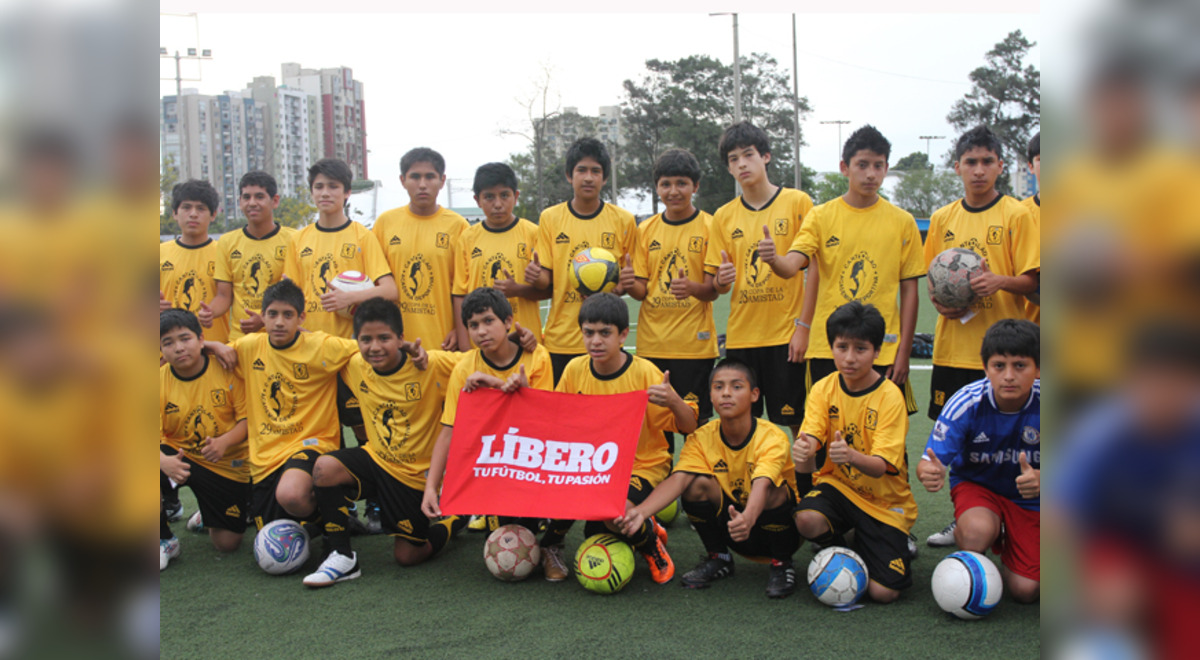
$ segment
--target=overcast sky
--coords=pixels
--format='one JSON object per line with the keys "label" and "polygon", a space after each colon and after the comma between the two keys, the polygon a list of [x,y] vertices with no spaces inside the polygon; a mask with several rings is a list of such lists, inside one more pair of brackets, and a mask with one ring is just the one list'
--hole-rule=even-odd
{"label": "overcast sky", "polygon": [[[365,88],[370,178],[383,181],[388,201],[407,203],[398,181],[400,156],[409,148],[429,145],[445,155],[455,206],[470,206],[469,186],[476,166],[528,148],[523,137],[499,135],[501,130],[528,126],[519,99],[529,97],[545,65],[551,69],[560,104],[594,116],[600,106],[620,104],[623,81],[643,76],[646,59],[670,60],[703,53],[731,63],[733,50],[731,17],[693,14],[560,14],[216,13],[200,11],[196,18],[162,15],[160,42],[170,52],[196,46],[213,50],[212,61],[184,63],[184,76],[202,79],[182,84],[210,95],[243,88],[256,75],[273,75],[281,83],[281,62],[297,62],[308,68],[348,66]],[[1015,28],[1037,43],[1042,38],[1038,14],[859,14],[798,14],[799,88],[813,110],[802,122],[802,162],[818,171],[835,170],[840,147],[837,127],[820,121],[848,119],[841,138],[863,123],[875,124],[893,143],[893,159],[927,147],[918,135],[946,135],[946,140],[932,142],[935,159],[948,148],[954,132],[944,119],[954,101],[969,91],[968,72],[984,63],[984,53]],[[792,66],[791,14],[743,13],[738,16],[741,53],[764,52],[773,55],[789,74]],[[162,4],[162,12],[197,11],[169,0]],[[162,60],[161,77],[174,78],[173,61]],[[161,94],[175,94],[172,79],[161,81]],[[1034,47],[1030,61],[1040,68],[1041,47]]]}

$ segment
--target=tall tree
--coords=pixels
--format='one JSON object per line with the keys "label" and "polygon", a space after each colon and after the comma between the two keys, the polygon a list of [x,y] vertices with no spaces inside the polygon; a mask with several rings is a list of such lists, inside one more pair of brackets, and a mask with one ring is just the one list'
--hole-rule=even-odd
{"label": "tall tree", "polygon": [[823,175],[816,183],[813,190],[810,194],[813,198],[815,204],[821,204],[830,201],[847,193],[849,189],[849,182],[848,177],[839,173],[834,173],[830,172]]}
{"label": "tall tree", "polygon": [[899,160],[889,169],[903,171],[910,171],[920,169],[931,169],[932,166],[925,152],[913,152]]}
{"label": "tall tree", "polygon": [[1019,166],[1027,143],[1040,123],[1040,71],[1031,64],[1025,65],[1029,50],[1037,43],[1027,40],[1019,29],[1010,33],[985,55],[987,63],[968,74],[973,86],[967,95],[954,103],[946,119],[961,133],[979,124],[987,125],[997,134],[1004,148],[1005,171],[997,185],[1003,193],[1010,189],[1009,173],[1014,165]]}
{"label": "tall tree", "polygon": [[[500,135],[518,135],[530,142],[527,152],[530,156],[528,164],[519,178],[519,185],[523,198],[522,207],[530,210],[535,209],[539,212],[548,204],[547,183],[552,180],[552,175],[545,161],[549,152],[546,136],[549,122],[560,115],[560,100],[553,78],[552,68],[548,65],[543,65],[541,74],[530,93],[517,101],[525,110],[528,124],[516,129],[501,129]],[[536,221],[537,213],[530,218]]]}
{"label": "tall tree", "polygon": [[282,226],[301,228],[312,222],[316,215],[318,209],[311,204],[306,197],[294,196],[281,196],[279,205],[273,212],[274,219]]}
{"label": "tall tree", "polygon": [[893,203],[920,218],[928,218],[937,209],[953,201],[962,195],[962,182],[952,171],[918,168],[904,173],[902,178],[893,189]]}

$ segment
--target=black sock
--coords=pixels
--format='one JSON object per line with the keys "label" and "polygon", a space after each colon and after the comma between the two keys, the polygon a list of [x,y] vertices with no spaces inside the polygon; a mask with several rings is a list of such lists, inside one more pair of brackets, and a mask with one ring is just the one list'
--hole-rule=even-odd
{"label": "black sock", "polygon": [[792,518],[794,503],[786,499],[783,504],[773,509],[763,510],[756,522],[756,526],[762,529],[766,535],[771,558],[788,563],[799,548],[801,541],[801,537]]}
{"label": "black sock", "polygon": [[646,519],[641,527],[634,534],[627,537],[630,545],[636,550],[644,553],[653,551],[656,547],[657,538],[653,518],[651,517]]}
{"label": "black sock", "polygon": [[448,543],[449,539],[464,527],[470,519],[466,516],[449,516],[439,521],[430,525],[428,535],[428,541],[432,548],[430,557],[434,556]]}
{"label": "black sock", "polygon": [[173,538],[174,535],[170,528],[168,520],[164,508],[160,507],[160,540],[167,540]]}
{"label": "black sock", "polygon": [[554,546],[563,544],[567,535],[574,523],[574,520],[552,519],[548,523],[540,543],[542,547]]}
{"label": "black sock", "polygon": [[795,472],[797,487],[797,491],[802,494],[801,497],[812,489],[813,482],[812,477],[812,473],[802,473],[798,471]]}
{"label": "black sock", "polygon": [[699,501],[689,501],[685,499],[682,503],[683,509],[699,535],[706,552],[711,553],[728,554],[727,528],[721,520],[717,506],[705,500]]}
{"label": "black sock", "polygon": [[351,556],[353,552],[350,541],[349,520],[349,507],[352,502],[347,488],[342,486],[333,486],[329,487],[313,487],[320,515],[324,522],[323,528],[324,534],[331,548],[346,556]]}

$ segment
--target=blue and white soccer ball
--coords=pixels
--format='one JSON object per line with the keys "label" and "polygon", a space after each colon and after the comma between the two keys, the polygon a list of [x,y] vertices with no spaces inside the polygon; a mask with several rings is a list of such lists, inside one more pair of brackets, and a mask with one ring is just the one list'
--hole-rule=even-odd
{"label": "blue and white soccer ball", "polygon": [[266,524],[257,534],[254,541],[253,549],[255,560],[262,569],[269,574],[280,575],[291,573],[303,566],[309,556],[310,550],[309,535],[299,523],[286,519],[279,519]]}
{"label": "blue and white soccer ball", "polygon": [[823,603],[832,607],[840,607],[856,603],[866,591],[868,583],[868,572],[865,564],[857,553],[845,547],[833,546],[822,550],[815,555],[809,566],[807,577],[812,593]]}
{"label": "blue and white soccer ball", "polygon": [[945,611],[961,619],[970,620],[979,619],[991,613],[1000,600],[1003,592],[1003,582],[1000,573],[994,563],[982,554],[970,551],[957,551],[949,555],[936,566],[932,578],[932,591],[937,604]]}

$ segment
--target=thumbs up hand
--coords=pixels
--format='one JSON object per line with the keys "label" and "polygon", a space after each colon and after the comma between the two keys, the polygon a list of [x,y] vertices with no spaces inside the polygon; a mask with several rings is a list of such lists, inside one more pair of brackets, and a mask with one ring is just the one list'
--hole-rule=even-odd
{"label": "thumbs up hand", "polygon": [[814,439],[806,433],[799,432],[792,446],[792,457],[795,465],[800,466],[809,462],[815,456],[816,450],[816,443]]}
{"label": "thumbs up hand", "polygon": [[741,542],[748,539],[754,522],[740,512],[731,504],[728,508],[730,519],[728,524],[728,528],[731,540],[735,542]]}
{"label": "thumbs up hand", "polygon": [[672,398],[679,397],[670,384],[669,370],[663,373],[663,378],[662,383],[650,386],[647,391],[649,398],[649,402],[661,406],[668,406]]}
{"label": "thumbs up hand", "polygon": [[173,303],[167,299],[164,293],[160,289],[160,312],[169,309],[173,308]]}
{"label": "thumbs up hand", "polygon": [[991,271],[986,259],[982,260],[982,272],[976,275],[970,277],[970,285],[973,292],[980,297],[990,296],[1000,290],[1004,282],[1005,278]]}
{"label": "thumbs up hand", "polygon": [[260,314],[244,307],[244,311],[247,317],[239,322],[243,333],[248,334],[256,332],[266,326]]}
{"label": "thumbs up hand", "polygon": [[761,261],[769,265],[773,264],[777,257],[777,251],[774,241],[771,237],[769,229],[767,225],[763,225],[764,240],[759,241],[757,250]]}
{"label": "thumbs up hand", "polygon": [[514,322],[511,333],[508,336],[509,341],[516,343],[526,352],[533,352],[537,347],[537,338],[533,331],[524,327],[518,322]]}
{"label": "thumbs up hand", "polygon": [[206,302],[201,302],[197,311],[196,316],[201,325],[206,328],[211,328],[213,321],[213,314],[211,309]]}
{"label": "thumbs up hand", "polygon": [[507,269],[502,269],[502,277],[494,280],[493,285],[499,291],[506,297],[511,298],[516,297],[519,293],[519,286],[515,281]]}
{"label": "thumbs up hand", "polygon": [[836,464],[841,465],[850,463],[853,455],[854,451],[845,440],[841,431],[834,430],[834,439],[828,446],[828,457]]}
{"label": "thumbs up hand", "polygon": [[1039,497],[1040,493],[1040,469],[1032,467],[1028,460],[1027,453],[1023,451],[1018,454],[1018,460],[1021,471],[1020,475],[1016,478],[1016,483],[1019,493],[1023,498],[1030,499]]}
{"label": "thumbs up hand", "polygon": [[718,268],[715,278],[715,283],[722,288],[730,286],[736,278],[736,267],[730,259],[726,251],[721,250],[721,263]]}
{"label": "thumbs up hand", "polygon": [[938,492],[943,486],[945,481],[946,469],[932,449],[927,449],[915,468],[918,479],[928,492]]}
{"label": "thumbs up hand", "polygon": [[525,282],[532,285],[542,277],[544,270],[540,263],[537,251],[532,251],[532,257],[530,263],[526,266],[525,273]]}
{"label": "thumbs up hand", "polygon": [[670,293],[678,300],[683,300],[693,295],[692,288],[692,282],[686,275],[684,269],[680,268],[676,277],[672,278],[670,282]]}
{"label": "thumbs up hand", "polygon": [[525,370],[524,362],[519,367],[518,371],[510,375],[500,388],[504,393],[512,393],[523,387],[529,387],[529,382]]}
{"label": "thumbs up hand", "polygon": [[619,279],[615,294],[620,295],[633,289],[635,285],[636,281],[631,255],[626,253],[624,259],[624,263],[619,272]]}

